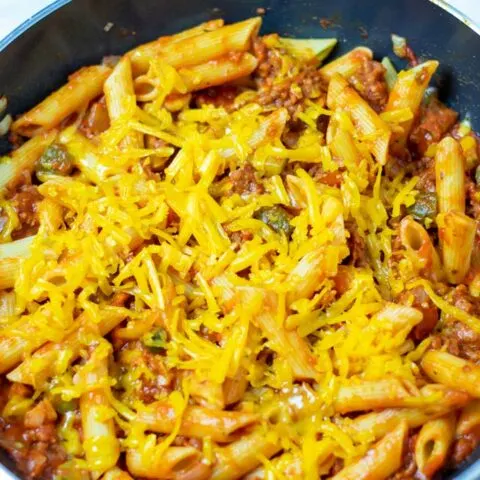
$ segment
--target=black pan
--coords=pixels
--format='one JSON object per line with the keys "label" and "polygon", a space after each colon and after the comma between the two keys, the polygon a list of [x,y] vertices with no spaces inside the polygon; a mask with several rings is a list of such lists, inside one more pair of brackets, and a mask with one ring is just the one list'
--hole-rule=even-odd
{"label": "black pan", "polygon": [[[433,58],[439,60],[441,65],[433,81],[439,89],[440,98],[464,115],[468,113],[476,130],[480,131],[480,28],[440,0],[307,0],[59,0],[30,19],[0,42],[0,92],[9,98],[9,112],[15,115],[28,109],[66,81],[66,76],[81,66],[99,62],[103,56],[122,53],[140,43],[149,41],[163,34],[173,33],[209,19],[223,17],[228,23],[256,15],[258,7],[265,9],[263,31],[296,37],[338,37],[340,41],[334,54],[340,54],[361,43],[371,47],[378,58],[389,54],[392,59],[390,34],[395,33],[406,37],[419,58]],[[480,448],[469,461],[453,474],[445,475],[441,479],[480,480]],[[17,478],[0,464],[0,478],[13,479]],[[320,19],[330,19],[332,24],[326,31],[320,26]],[[4,465],[11,468],[11,462],[3,457]],[[0,147],[4,152],[8,147],[5,141]],[[114,24],[107,33],[106,24]],[[398,67],[403,65],[395,60]],[[470,0],[473,4],[480,0]]]}

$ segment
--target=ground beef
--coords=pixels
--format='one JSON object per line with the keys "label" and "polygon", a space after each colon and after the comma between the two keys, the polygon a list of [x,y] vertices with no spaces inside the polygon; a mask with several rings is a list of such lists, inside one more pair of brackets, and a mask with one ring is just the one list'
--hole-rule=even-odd
{"label": "ground beef", "polygon": [[226,231],[232,243],[241,245],[245,242],[253,239],[253,234],[251,231],[245,230],[242,230],[238,231],[230,232]]}
{"label": "ground beef", "polygon": [[321,183],[327,185],[331,187],[340,188],[343,181],[343,175],[341,171],[325,172],[321,164],[313,164],[311,167],[307,168],[309,174],[317,183]]}
{"label": "ground beef", "polygon": [[197,107],[201,107],[204,105],[211,105],[217,108],[223,107],[228,111],[232,110],[234,101],[236,97],[240,92],[239,87],[231,85],[220,85],[222,86],[212,87],[194,93],[193,101]]}
{"label": "ground beef", "polygon": [[89,108],[80,125],[79,129],[87,138],[91,138],[100,134],[109,128],[110,122],[108,112],[106,105],[105,97],[102,97],[101,99],[92,103]]}
{"label": "ground beef", "polygon": [[415,170],[413,173],[419,177],[416,189],[426,192],[432,193],[436,192],[435,166],[434,157],[422,157],[419,161],[415,162]]}
{"label": "ground beef", "polygon": [[415,474],[417,470],[415,459],[415,446],[418,435],[417,433],[412,433],[406,438],[404,447],[402,464],[399,470],[393,474],[390,478],[392,480],[411,480],[415,478]]}
{"label": "ground beef", "polygon": [[411,132],[409,139],[411,150],[419,157],[423,156],[429,145],[439,142],[442,138],[454,125],[458,116],[457,112],[447,107],[433,96],[429,102],[421,107],[419,116],[417,121]]}
{"label": "ground beef", "polygon": [[386,68],[380,63],[373,60],[365,59],[360,68],[349,80],[352,85],[377,113],[381,112],[384,108],[388,100],[389,93],[385,77]]}
{"label": "ground beef", "polygon": [[467,214],[473,218],[478,221],[480,220],[480,201],[477,197],[480,193],[480,189],[478,185],[473,181],[469,177],[466,182],[466,198],[468,203],[468,207]]}
{"label": "ground beef", "polygon": [[348,231],[350,235],[347,241],[347,245],[350,251],[350,254],[348,258],[348,263],[353,266],[358,267],[366,266],[366,249],[365,242],[362,236],[360,234],[356,222],[352,221],[345,221],[345,227]]}
{"label": "ground beef", "polygon": [[42,200],[42,196],[38,191],[37,187],[33,185],[24,185],[18,189],[10,199],[12,205],[20,221],[20,226],[12,232],[12,239],[14,240],[24,238],[37,232],[39,224],[38,211],[38,203]]}
{"label": "ground beef", "polygon": [[260,194],[264,192],[264,189],[262,185],[257,179],[255,174],[255,170],[251,164],[247,163],[246,165],[230,173],[229,177],[232,182],[232,193],[236,193],[241,195],[246,194],[253,193]]}
{"label": "ground beef", "polygon": [[[480,335],[471,329],[461,321],[452,321],[447,323],[442,330],[437,336],[435,344],[437,348],[444,346],[453,355],[478,363],[480,363]],[[466,285],[459,285],[454,290],[450,301],[458,308],[476,317],[480,316],[480,300],[471,296]]]}
{"label": "ground beef", "polygon": [[413,299],[411,306],[421,311],[423,315],[423,318],[421,322],[415,326],[411,333],[411,336],[415,341],[420,342],[431,334],[438,322],[439,318],[438,308],[433,303],[422,287],[416,287],[412,289],[404,292],[399,297],[397,302],[410,305],[410,301]]}
{"label": "ground beef", "polygon": [[147,347],[140,341],[133,341],[124,346],[124,351],[132,349],[141,353],[133,359],[129,361],[127,368],[132,369],[138,368],[148,370],[148,375],[142,374],[138,381],[135,390],[140,400],[146,404],[151,403],[163,395],[167,395],[171,392],[174,385],[175,378],[178,377],[173,370],[167,370],[164,361],[164,356]]}
{"label": "ground beef", "polygon": [[476,448],[480,441],[480,432],[476,431],[460,436],[460,438],[456,439],[453,445],[451,459],[453,464],[452,467],[457,466],[468,458],[473,452]]}
{"label": "ground beef", "polygon": [[257,85],[259,91],[257,100],[261,105],[278,108],[283,107],[287,109],[293,118],[297,112],[302,110],[304,101],[307,99],[320,97],[326,93],[327,86],[315,64],[310,64],[306,63],[302,65],[299,72],[292,76],[288,76],[281,80],[279,80],[282,67],[281,52],[276,49],[268,48],[261,38],[255,40],[253,49],[258,61],[258,66],[254,74],[254,79]]}
{"label": "ground beef", "polygon": [[27,479],[44,478],[53,478],[56,468],[65,461],[67,457],[59,442],[55,427],[56,413],[48,401],[41,401],[30,410],[25,416],[25,420],[17,419],[12,421],[3,419],[0,422],[0,446],[6,450],[14,460],[18,469]]}

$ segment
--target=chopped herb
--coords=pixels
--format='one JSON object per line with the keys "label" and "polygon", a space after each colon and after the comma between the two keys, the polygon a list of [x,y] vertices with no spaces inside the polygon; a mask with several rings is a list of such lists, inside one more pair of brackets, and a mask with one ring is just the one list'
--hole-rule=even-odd
{"label": "chopped herb", "polygon": [[51,144],[44,152],[38,161],[36,167],[37,175],[51,174],[65,176],[69,175],[73,169],[73,159],[64,146],[57,144]]}
{"label": "chopped herb", "polygon": [[398,76],[395,68],[389,57],[384,57],[381,62],[385,69],[385,80],[387,84],[389,90],[390,92],[393,88],[394,84],[396,83],[397,77]]}
{"label": "chopped herb", "polygon": [[391,38],[393,46],[393,51],[395,55],[401,58],[405,58],[407,55],[407,42],[405,38],[397,35],[392,33]]}
{"label": "chopped herb", "polygon": [[480,185],[480,165],[476,167],[475,174],[475,181],[477,185]]}
{"label": "chopped herb", "polygon": [[285,209],[278,205],[271,207],[266,207],[262,208],[255,213],[255,217],[271,227],[275,232],[279,233],[283,233],[289,238],[293,232],[293,228],[290,222],[291,216]]}
{"label": "chopped herb", "polygon": [[73,399],[68,401],[60,400],[59,401],[55,403],[55,408],[58,413],[62,414],[66,414],[67,412],[76,410],[77,406],[77,402]]}
{"label": "chopped herb", "polygon": [[158,328],[158,329],[145,335],[142,340],[145,346],[156,351],[165,349],[167,345],[167,336],[166,331],[162,328]]}
{"label": "chopped herb", "polygon": [[418,221],[423,221],[427,219],[433,220],[437,213],[437,197],[435,193],[420,193],[416,198],[416,202],[407,209],[408,213],[413,216],[414,219]]}

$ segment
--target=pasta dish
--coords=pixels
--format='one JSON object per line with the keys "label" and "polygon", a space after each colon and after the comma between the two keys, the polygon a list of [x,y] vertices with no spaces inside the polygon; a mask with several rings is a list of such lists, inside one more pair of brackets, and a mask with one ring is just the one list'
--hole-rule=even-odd
{"label": "pasta dish", "polygon": [[336,39],[292,39],[273,34],[260,36],[261,17],[229,25],[214,20],[140,46],[119,57],[106,57],[101,64],[82,68],[69,77],[68,82],[29,111],[14,119],[7,115],[0,123],[15,147],[0,163],[0,443],[25,479],[114,480],[143,479],[203,480],[322,479],[334,480],[440,478],[470,456],[480,440],[480,254],[476,220],[480,218],[480,147],[470,122],[442,103],[429,83],[439,64],[433,59],[418,60],[403,39],[393,36],[395,53],[408,59],[409,66],[398,72],[389,57],[377,62],[370,49],[360,46],[329,62]]}

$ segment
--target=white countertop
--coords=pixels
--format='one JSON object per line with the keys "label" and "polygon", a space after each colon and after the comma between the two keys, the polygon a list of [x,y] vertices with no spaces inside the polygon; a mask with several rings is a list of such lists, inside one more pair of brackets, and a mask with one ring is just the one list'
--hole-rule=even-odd
{"label": "white countertop", "polygon": [[[11,31],[34,14],[52,2],[51,0],[0,0],[0,39],[4,37]],[[463,13],[468,16],[480,26],[480,0],[450,0],[449,2]]]}

